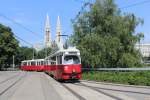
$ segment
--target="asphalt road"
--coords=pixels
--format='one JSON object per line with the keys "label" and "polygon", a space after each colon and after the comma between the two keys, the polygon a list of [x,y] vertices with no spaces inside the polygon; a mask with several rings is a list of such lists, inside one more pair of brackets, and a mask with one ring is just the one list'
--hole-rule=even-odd
{"label": "asphalt road", "polygon": [[88,81],[81,80],[80,82],[73,82],[75,83],[70,82],[60,83],[56,81],[47,75],[41,72],[29,72],[15,71],[11,72],[7,71],[9,72],[0,72],[0,100],[150,100],[150,87],[134,86],[123,85],[115,84],[109,84],[100,82]]}

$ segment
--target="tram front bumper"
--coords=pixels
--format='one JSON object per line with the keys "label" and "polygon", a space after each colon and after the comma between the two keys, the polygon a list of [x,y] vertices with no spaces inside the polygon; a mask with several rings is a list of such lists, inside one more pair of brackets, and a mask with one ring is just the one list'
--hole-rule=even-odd
{"label": "tram front bumper", "polygon": [[81,79],[81,73],[63,73],[62,78],[63,79],[67,80],[70,79]]}

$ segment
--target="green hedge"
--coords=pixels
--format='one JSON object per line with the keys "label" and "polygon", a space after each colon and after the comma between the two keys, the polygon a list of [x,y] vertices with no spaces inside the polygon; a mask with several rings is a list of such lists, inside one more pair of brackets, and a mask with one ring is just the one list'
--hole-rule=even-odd
{"label": "green hedge", "polygon": [[143,85],[150,86],[150,71],[144,71],[128,72],[98,72],[92,71],[94,72],[83,72],[82,77],[85,80],[92,80],[106,82],[119,83],[123,84],[138,85]]}

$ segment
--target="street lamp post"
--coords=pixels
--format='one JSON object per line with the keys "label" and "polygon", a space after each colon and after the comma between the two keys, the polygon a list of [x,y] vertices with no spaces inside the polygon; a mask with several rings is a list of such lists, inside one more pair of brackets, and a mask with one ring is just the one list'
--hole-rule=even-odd
{"label": "street lamp post", "polygon": [[15,58],[13,54],[13,69],[14,71],[15,63]]}
{"label": "street lamp post", "polygon": [[31,59],[34,59],[34,46],[33,49],[33,58]]}

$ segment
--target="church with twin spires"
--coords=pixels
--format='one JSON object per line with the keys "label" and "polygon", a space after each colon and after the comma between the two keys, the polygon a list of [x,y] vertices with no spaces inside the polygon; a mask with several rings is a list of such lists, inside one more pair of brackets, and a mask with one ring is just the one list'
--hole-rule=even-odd
{"label": "church with twin spires", "polygon": [[[61,43],[62,41],[61,41],[61,24],[60,24],[60,19],[58,15],[58,18],[57,18],[57,26],[56,26],[56,39],[53,42],[51,37],[51,30],[50,30],[50,21],[49,21],[49,16],[48,16],[48,13],[46,17],[46,24],[45,24],[45,38],[44,38],[44,46],[45,48],[52,47],[55,45],[55,43],[58,44]],[[56,42],[54,43],[54,42]]]}
{"label": "church with twin spires", "polygon": [[38,43],[34,45],[34,49],[35,47],[36,51],[40,51],[41,49],[50,47],[51,48],[55,46],[56,44],[58,44],[56,45],[61,44],[62,40],[61,39],[61,25],[59,15],[57,19],[56,32],[56,36],[55,40],[52,40],[51,33],[51,29],[50,22],[48,14],[47,13],[46,19],[44,31],[45,32],[44,35],[44,43]]}

